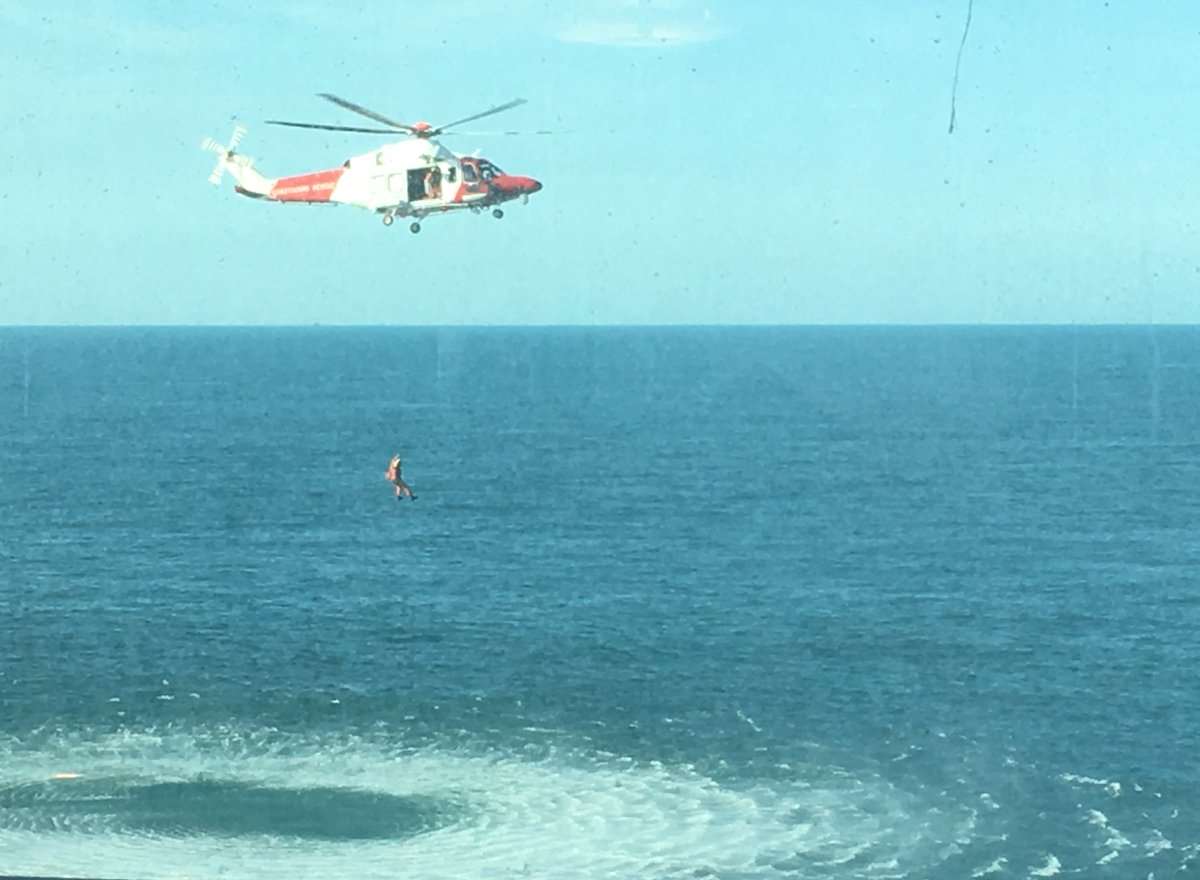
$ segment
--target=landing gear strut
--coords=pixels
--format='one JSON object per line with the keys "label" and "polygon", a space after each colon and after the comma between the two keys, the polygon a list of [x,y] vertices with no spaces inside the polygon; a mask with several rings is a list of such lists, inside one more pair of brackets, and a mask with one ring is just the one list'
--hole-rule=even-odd
{"label": "landing gear strut", "polygon": [[504,214],[503,210],[499,208],[495,208],[492,212],[493,216],[497,219],[503,218]]}
{"label": "landing gear strut", "polygon": [[418,222],[414,222],[410,224],[410,231],[414,234],[419,233],[421,228],[420,224]]}

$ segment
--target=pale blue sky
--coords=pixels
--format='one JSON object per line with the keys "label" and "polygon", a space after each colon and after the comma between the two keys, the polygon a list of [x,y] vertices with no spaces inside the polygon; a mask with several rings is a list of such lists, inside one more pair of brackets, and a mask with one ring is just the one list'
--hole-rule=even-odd
{"label": "pale blue sky", "polygon": [[[139,324],[482,324],[1030,322],[1199,322],[1200,270],[1196,237],[1200,7],[1194,0],[976,0],[960,78],[956,132],[947,134],[951,81],[967,2],[759,2],[656,0],[380,2],[32,2],[0,0],[1,106],[7,130],[0,148],[0,323]],[[226,140],[235,116],[250,128],[242,147],[269,176],[326,168],[382,142],[378,137],[281,129],[261,123],[267,117],[354,124],[357,119],[313,97],[331,91],[400,119],[445,122],[520,95],[530,102],[494,120],[495,127],[563,130],[555,137],[459,138],[446,143],[464,152],[478,148],[508,171],[538,177],[547,188],[501,221],[468,215],[429,219],[418,237],[358,209],[258,204],[207,184],[213,157],[197,148],[204,135]]]}

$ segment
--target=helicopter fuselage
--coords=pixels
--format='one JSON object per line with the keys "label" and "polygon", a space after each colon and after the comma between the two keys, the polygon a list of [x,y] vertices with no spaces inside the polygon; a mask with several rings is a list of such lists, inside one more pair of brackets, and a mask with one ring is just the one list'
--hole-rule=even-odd
{"label": "helicopter fuselage", "polygon": [[[507,174],[483,157],[457,155],[433,138],[459,124],[494,115],[527,102],[519,98],[437,127],[425,122],[401,123],[337,96],[321,92],[320,97],[387,128],[336,125],[267,119],[267,123],[295,128],[377,134],[409,134],[408,138],[347,159],[340,167],[271,179],[254,169],[253,162],[235,151],[246,129],[236,125],[227,147],[207,138],[201,148],[217,153],[217,165],[208,180],[217,185],[227,170],[235,180],[235,191],[247,197],[285,203],[326,204],[351,204],[383,215],[384,225],[391,225],[395,216],[421,218],[430,214],[465,209],[477,212],[491,206],[493,217],[503,217],[499,204],[521,197],[524,202],[543,185],[533,178]],[[411,231],[420,231],[419,222],[412,222]]]}
{"label": "helicopter fuselage", "polygon": [[339,167],[263,181],[270,186],[247,187],[239,184],[237,191],[248,196],[282,202],[348,204],[392,216],[419,216],[465,208],[481,209],[534,193],[542,188],[541,183],[529,177],[506,174],[486,158],[456,155],[437,142],[425,139],[410,139],[382,146],[376,150],[351,157]]}

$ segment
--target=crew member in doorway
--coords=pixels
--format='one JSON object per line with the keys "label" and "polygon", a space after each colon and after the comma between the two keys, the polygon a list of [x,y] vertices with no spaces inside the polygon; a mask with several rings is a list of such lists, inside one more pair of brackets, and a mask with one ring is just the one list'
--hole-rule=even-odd
{"label": "crew member in doorway", "polygon": [[440,198],[441,192],[441,171],[436,165],[428,170],[424,178],[424,182],[426,197],[431,199]]}

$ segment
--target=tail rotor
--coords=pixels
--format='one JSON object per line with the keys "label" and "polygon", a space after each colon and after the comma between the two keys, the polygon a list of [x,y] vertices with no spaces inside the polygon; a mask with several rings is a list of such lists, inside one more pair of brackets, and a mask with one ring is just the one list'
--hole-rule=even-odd
{"label": "tail rotor", "polygon": [[205,138],[201,145],[203,150],[215,153],[217,157],[216,164],[208,179],[213,185],[219,185],[228,162],[234,161],[235,157],[239,162],[249,168],[252,160],[236,155],[236,148],[248,130],[238,123],[233,130],[227,146],[221,144],[211,138]]}

